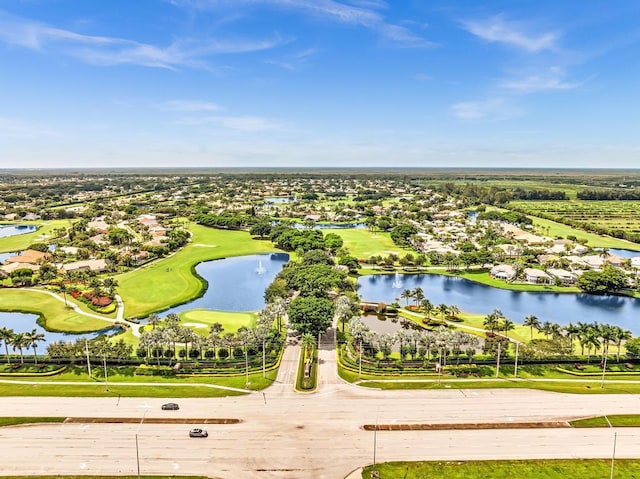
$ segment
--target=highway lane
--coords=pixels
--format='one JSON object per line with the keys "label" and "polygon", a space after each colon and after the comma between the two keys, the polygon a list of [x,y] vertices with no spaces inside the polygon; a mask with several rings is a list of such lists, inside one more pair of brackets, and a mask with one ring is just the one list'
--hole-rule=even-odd
{"label": "highway lane", "polygon": [[[640,398],[635,395],[573,395],[515,389],[489,390],[376,391],[328,381],[317,394],[297,394],[286,384],[275,385],[263,394],[211,399],[173,399],[180,404],[180,411],[161,411],[160,406],[171,399],[151,398],[78,398],[0,397],[0,416],[156,417],[239,418],[243,423],[232,425],[208,425],[209,439],[190,439],[187,435],[190,425],[147,424],[64,424],[3,428],[0,437],[0,468],[4,474],[60,474],[64,473],[109,474],[135,474],[135,436],[138,432],[142,470],[146,474],[200,474],[228,478],[272,477],[277,478],[339,478],[361,465],[373,462],[373,433],[362,430],[363,424],[385,424],[549,421],[605,414],[640,413]],[[607,457],[611,454],[613,433],[610,429],[537,429],[531,430],[427,431],[377,432],[377,460],[466,459],[563,457]],[[618,429],[618,457],[635,457],[640,452],[640,429]]]}

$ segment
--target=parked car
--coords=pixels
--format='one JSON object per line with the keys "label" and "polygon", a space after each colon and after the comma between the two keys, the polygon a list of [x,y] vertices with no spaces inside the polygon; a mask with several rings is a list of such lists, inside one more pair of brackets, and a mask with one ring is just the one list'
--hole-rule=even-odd
{"label": "parked car", "polygon": [[161,407],[162,410],[179,410],[179,405],[176,403],[165,403],[167,404],[163,404]]}
{"label": "parked car", "polygon": [[207,431],[200,428],[194,428],[189,431],[189,436],[193,438],[196,437],[208,437],[208,433]]}

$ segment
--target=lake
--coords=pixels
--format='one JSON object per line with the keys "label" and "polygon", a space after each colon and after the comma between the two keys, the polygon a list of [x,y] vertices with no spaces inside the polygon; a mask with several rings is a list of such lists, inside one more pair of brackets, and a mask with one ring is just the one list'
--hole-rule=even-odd
{"label": "lake", "polygon": [[[118,326],[112,326],[96,332],[77,334],[54,332],[47,331],[37,323],[38,315],[18,312],[0,312],[0,328],[5,327],[11,329],[16,333],[21,333],[30,332],[35,328],[37,332],[45,334],[45,341],[39,342],[37,348],[38,354],[45,354],[47,348],[50,343],[60,341],[68,341],[72,342],[81,338],[93,339],[102,334],[112,335],[123,331],[122,327]],[[32,350],[23,349],[25,355],[32,354]],[[4,354],[4,343],[0,348],[0,355]],[[11,345],[9,348],[10,355],[13,351]]]}
{"label": "lake", "polygon": [[0,224],[0,238],[29,233],[36,231],[37,227],[33,225],[16,225]]}
{"label": "lake", "polygon": [[407,302],[400,296],[403,290],[421,287],[426,297],[436,306],[440,304],[455,305],[463,311],[487,315],[497,308],[508,318],[517,323],[522,323],[527,315],[536,315],[541,322],[549,321],[563,325],[573,322],[593,322],[614,324],[629,330],[636,336],[640,335],[640,299],[615,296],[598,296],[583,294],[561,293],[540,293],[513,291],[490,287],[461,278],[439,275],[429,275],[385,274],[383,275],[366,275],[358,278],[358,292],[363,300],[392,303],[397,300],[403,306]]}
{"label": "lake", "polygon": [[172,313],[177,313],[188,310],[200,308],[213,310],[234,311],[258,311],[264,308],[264,292],[276,275],[289,260],[289,255],[284,253],[272,253],[274,254],[252,255],[228,258],[200,263],[196,267],[196,272],[208,282],[208,288],[203,296],[192,301],[172,308],[161,313],[162,317]]}

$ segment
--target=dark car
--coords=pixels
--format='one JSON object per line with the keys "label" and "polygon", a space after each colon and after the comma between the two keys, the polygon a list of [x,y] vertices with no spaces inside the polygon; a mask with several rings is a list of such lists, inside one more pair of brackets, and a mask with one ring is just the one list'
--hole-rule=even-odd
{"label": "dark car", "polygon": [[162,410],[179,410],[179,405],[176,403],[165,403],[167,404],[163,404],[161,407]]}
{"label": "dark car", "polygon": [[189,431],[189,436],[193,438],[196,437],[208,437],[208,432],[205,430],[198,428],[194,428]]}

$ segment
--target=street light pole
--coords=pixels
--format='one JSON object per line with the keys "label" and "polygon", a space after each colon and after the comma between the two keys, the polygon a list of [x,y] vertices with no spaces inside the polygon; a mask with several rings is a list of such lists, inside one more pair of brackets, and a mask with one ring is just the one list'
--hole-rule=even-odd
{"label": "street light pole", "polygon": [[143,422],[146,415],[149,409],[146,409],[142,417],[135,435],[136,453],[137,471],[137,475],[138,479],[140,479],[141,474],[140,473],[139,449],[138,444],[138,435]]}
{"label": "street light pole", "polygon": [[247,388],[248,390],[249,384],[249,379],[248,360],[248,345],[246,341],[245,342],[245,357],[246,377],[246,381],[245,388]]}
{"label": "street light pole", "polygon": [[518,371],[518,356],[519,346],[519,342],[516,342],[515,360],[514,377],[517,377]]}
{"label": "street light pole", "polygon": [[605,353],[604,358],[603,369],[601,383],[600,387],[603,388],[604,388],[605,375],[606,371],[607,361],[607,356]]}
{"label": "street light pole", "polygon": [[610,479],[613,479],[614,471],[615,454],[616,448],[617,436],[617,432],[614,432],[614,436],[613,451],[611,464],[610,473]]}
{"label": "street light pole", "polygon": [[88,345],[88,341],[85,337],[85,350],[87,362],[88,376],[91,377],[91,369],[89,353]]}
{"label": "street light pole", "polygon": [[108,391],[108,374],[106,364],[106,356],[103,352],[103,362],[105,378],[105,390]]}
{"label": "street light pole", "polygon": [[499,376],[500,361],[501,347],[501,343],[502,342],[498,341],[497,352],[496,375],[496,378],[500,377]]}
{"label": "street light pole", "polygon": [[263,338],[262,345],[263,361],[263,378],[266,378],[266,366],[265,345],[265,341]]}
{"label": "street light pole", "polygon": [[362,364],[362,340],[360,340],[359,351],[359,379],[361,378]]}

